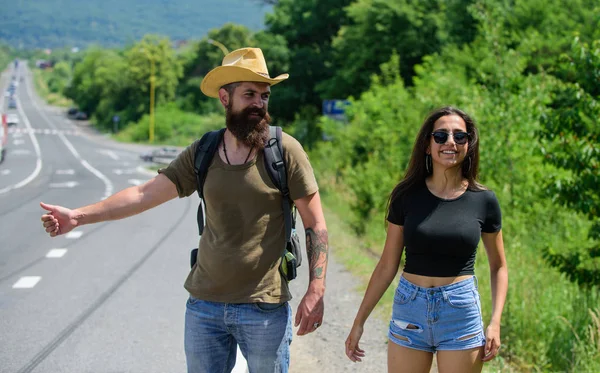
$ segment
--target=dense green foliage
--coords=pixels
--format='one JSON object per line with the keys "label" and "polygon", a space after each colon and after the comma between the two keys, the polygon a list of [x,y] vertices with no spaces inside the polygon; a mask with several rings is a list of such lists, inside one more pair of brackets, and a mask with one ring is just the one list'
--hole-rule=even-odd
{"label": "dense green foliage", "polygon": [[600,285],[600,126],[598,122],[600,115],[600,40],[594,41],[590,46],[575,39],[570,53],[561,56],[561,62],[557,69],[557,75],[564,79],[553,91],[553,99],[540,131],[545,141],[542,150],[547,162],[566,172],[555,172],[550,176],[549,191],[556,201],[588,216],[592,223],[588,242],[582,240],[568,246],[569,250],[565,252],[563,247],[550,247],[546,254],[552,264],[558,267],[573,280],[584,286]]}
{"label": "dense green foliage", "polygon": [[[186,146],[196,140],[199,133],[203,133],[222,128],[225,126],[223,113],[217,113],[201,116],[197,114],[182,111],[173,103],[169,103],[164,105],[157,107],[155,121],[155,138],[158,143],[166,143],[181,146]],[[130,126],[117,135],[118,140],[126,142],[144,142],[148,140],[149,124],[149,115],[145,114],[135,126]]]}
{"label": "dense green foliage", "polygon": [[[112,119],[114,115],[118,115],[126,125],[131,121],[136,121],[149,111],[151,79],[155,79],[155,101],[157,105],[171,101],[175,98],[175,92],[179,79],[182,75],[182,67],[167,39],[163,39],[153,36],[146,36],[143,40],[122,51],[105,51],[101,49],[93,49],[88,51],[84,59],[75,66],[72,79],[65,91],[67,97],[71,98],[76,102],[80,109],[95,116],[97,125],[104,128],[113,128]],[[57,69],[58,63],[54,68],[55,73]]]}
{"label": "dense green foliage", "polygon": [[12,48],[6,44],[0,43],[0,67],[1,65],[3,70],[13,58],[14,57]]}
{"label": "dense green foliage", "polygon": [[200,1],[188,0],[116,0],[94,1],[62,0],[15,0],[3,6],[0,16],[0,38],[17,48],[51,48],[63,46],[73,46],[82,47],[92,43],[107,46],[116,46],[135,42],[148,33],[161,34],[176,40],[185,40],[198,38],[206,34],[208,30],[222,25],[227,22],[234,22],[258,30],[264,27],[263,16],[271,8],[257,2],[242,0],[204,0]]}
{"label": "dense green foliage", "polygon": [[[309,149],[325,201],[331,204],[358,238],[357,245],[379,254],[383,243],[385,211],[389,194],[405,170],[419,125],[430,110],[443,105],[454,105],[468,111],[478,121],[481,140],[480,179],[498,195],[503,213],[503,231],[509,268],[509,294],[503,319],[503,349],[493,368],[509,367],[522,371],[552,371],[583,372],[600,371],[600,188],[599,168],[600,162],[600,6],[592,0],[572,0],[567,11],[562,0],[391,0],[279,0],[266,20],[267,28],[256,33],[242,25],[228,24],[213,30],[185,50],[173,52],[165,39],[150,37],[123,49],[89,49],[78,59],[64,55],[49,76],[49,88],[66,92],[79,107],[91,113],[99,127],[110,130],[110,119],[116,112],[124,119],[119,138],[131,141],[148,141],[149,55],[156,59],[157,88],[156,141],[183,146],[210,129],[222,126],[223,113],[218,101],[204,97],[198,89],[203,76],[221,61],[223,52],[208,39],[217,40],[231,50],[248,44],[262,47],[272,76],[289,71],[291,79],[273,88],[270,110],[278,124],[283,124]],[[350,98],[345,121],[337,121],[319,116],[322,98]],[[486,323],[491,311],[489,270],[483,249],[476,262]]]}

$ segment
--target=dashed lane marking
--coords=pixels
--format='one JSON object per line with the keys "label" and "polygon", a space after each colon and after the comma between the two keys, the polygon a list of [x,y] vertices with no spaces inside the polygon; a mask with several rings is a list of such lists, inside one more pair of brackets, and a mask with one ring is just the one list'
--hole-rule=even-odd
{"label": "dashed lane marking", "polygon": [[68,233],[67,233],[65,237],[68,239],[77,239],[81,237],[83,233],[82,231],[72,231]]}
{"label": "dashed lane marking", "polygon": [[81,132],[74,130],[63,130],[55,129],[23,128],[18,128],[12,127],[8,129],[8,133],[18,135],[23,134],[27,134],[31,133],[33,134],[56,135],[60,135],[58,134],[73,136],[81,136]]}
{"label": "dashed lane marking", "polygon": [[32,288],[41,280],[41,276],[24,276],[19,279],[12,287],[12,288],[17,289],[23,289]]}
{"label": "dashed lane marking", "polygon": [[67,252],[69,250],[61,248],[56,248],[58,249],[52,249],[46,254],[46,258],[60,258],[64,256]]}
{"label": "dashed lane marking", "polygon": [[75,181],[67,181],[69,182],[57,183],[50,183],[48,186],[51,188],[73,188],[80,184],[79,183]]}

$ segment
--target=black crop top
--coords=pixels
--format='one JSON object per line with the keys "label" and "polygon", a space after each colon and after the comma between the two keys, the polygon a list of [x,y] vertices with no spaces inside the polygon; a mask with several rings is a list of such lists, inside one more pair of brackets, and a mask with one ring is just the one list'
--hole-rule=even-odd
{"label": "black crop top", "polygon": [[391,201],[390,210],[387,218],[388,222],[404,227],[404,244],[406,248],[405,272],[420,275],[436,277],[450,277],[474,273],[476,251],[482,232],[489,233],[498,232],[501,228],[501,211],[495,194],[491,191],[476,191],[468,190],[457,198],[448,200],[437,197],[430,192],[424,182],[422,186]]}

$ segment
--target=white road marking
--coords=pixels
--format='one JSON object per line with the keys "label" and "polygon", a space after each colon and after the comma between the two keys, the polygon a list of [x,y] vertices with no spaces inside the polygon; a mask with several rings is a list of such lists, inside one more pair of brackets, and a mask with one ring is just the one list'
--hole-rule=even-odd
{"label": "white road marking", "polygon": [[67,169],[63,170],[57,170],[56,173],[58,175],[73,175],[75,174],[75,170],[71,169]]}
{"label": "white road marking", "polygon": [[[33,133],[30,131],[28,133],[33,144],[37,159],[36,160],[36,166],[34,170],[27,178],[16,184],[0,189],[0,194],[6,193],[13,189],[17,189],[22,187],[26,185],[36,178],[39,174],[42,168],[41,150],[37,139]],[[26,127],[31,131],[32,128],[30,123],[22,108],[21,102],[18,95],[15,99],[17,103],[17,110],[21,116]],[[12,155],[17,152],[11,152]],[[26,154],[30,153],[28,150]],[[27,88],[29,86],[26,84]]]}
{"label": "white road marking", "polygon": [[77,239],[81,237],[83,233],[82,231],[72,231],[68,233],[67,233],[65,237],[68,239]]}
{"label": "white road marking", "polygon": [[[30,150],[22,149],[14,149],[16,150],[11,150],[10,153],[12,155],[26,155],[31,154],[31,152]],[[0,193],[1,194],[2,194],[1,190]]]}
{"label": "white road marking", "polygon": [[[87,161],[81,158],[81,157],[74,147],[70,142],[65,136],[65,135],[59,132],[58,135],[59,137],[75,158],[79,160],[81,164],[93,174],[99,178],[104,182],[105,186],[105,191],[104,195],[102,199],[108,198],[113,192],[113,185],[111,181],[104,175],[99,171],[91,166]],[[25,84],[29,96],[33,105],[40,114],[45,121],[54,129],[56,129],[53,123],[49,120],[47,116],[39,107],[33,98],[31,91],[30,84]]]}
{"label": "white road marking", "polygon": [[128,182],[129,184],[136,185],[136,186],[139,185],[143,184],[145,182],[144,180],[134,179],[129,179]]}
{"label": "white road marking", "polygon": [[73,188],[78,185],[79,185],[79,183],[75,181],[67,181],[69,182],[57,183],[50,183],[49,186],[51,188]]}
{"label": "white road marking", "polygon": [[67,252],[69,250],[60,248],[58,249],[52,249],[46,254],[46,258],[60,258],[64,256]]}
{"label": "white road marking", "polygon": [[137,173],[137,169],[117,169],[113,170],[113,172],[118,175],[128,174],[132,174]]}
{"label": "white road marking", "polygon": [[137,172],[141,174],[147,175],[151,177],[154,177],[158,175],[159,174],[155,171],[152,171],[148,169],[141,166],[138,166],[136,169]]}
{"label": "white road marking", "polygon": [[6,175],[10,174],[11,170],[7,170],[9,169],[0,171],[0,174],[4,176],[5,175]]}
{"label": "white road marking", "polygon": [[11,288],[18,289],[32,288],[41,280],[41,276],[24,276],[19,279]]}
{"label": "white road marking", "polygon": [[36,134],[53,135],[60,135],[58,134],[73,136],[80,136],[81,134],[76,130],[71,130],[45,129],[33,128],[29,129],[25,128],[9,128],[8,133],[13,135],[13,137],[19,137],[23,134],[27,134],[32,133]]}
{"label": "white road marking", "polygon": [[25,141],[23,140],[17,139],[19,140],[15,140],[13,141],[13,145],[17,145],[15,146],[21,145],[25,143]]}
{"label": "white road marking", "polygon": [[99,152],[97,153],[103,154],[108,156],[114,160],[118,160],[120,159],[119,157],[114,151],[106,149],[101,149],[96,151]]}

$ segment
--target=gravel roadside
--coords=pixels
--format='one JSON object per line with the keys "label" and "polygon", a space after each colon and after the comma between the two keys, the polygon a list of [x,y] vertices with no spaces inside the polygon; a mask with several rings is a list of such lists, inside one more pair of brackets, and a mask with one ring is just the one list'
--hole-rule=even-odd
{"label": "gravel roadside", "polygon": [[[317,372],[335,373],[358,372],[367,372],[378,373],[387,372],[387,334],[389,320],[379,316],[376,308],[366,322],[360,344],[366,355],[361,363],[354,363],[347,358],[344,345],[363,297],[364,292],[358,290],[362,284],[335,259],[336,246],[331,244],[327,275],[325,302],[325,311],[323,325],[314,332],[304,336],[299,336],[295,334],[291,346],[291,362],[290,373]],[[289,284],[293,297],[291,303],[294,318],[298,306],[308,286],[308,265],[306,260],[298,270],[298,277]],[[305,236],[300,221],[296,226],[300,237]],[[437,373],[435,361],[430,373]],[[298,332],[295,327],[294,333]]]}
{"label": "gravel roadside", "polygon": [[[291,366],[290,373],[313,372],[339,373],[346,372],[387,372],[387,322],[373,315],[368,319],[360,345],[366,352],[366,356],[361,363],[354,363],[346,357],[344,347],[345,340],[351,328],[357,310],[362,299],[362,294],[356,291],[360,284],[343,266],[336,262],[333,248],[330,256],[327,274],[327,287],[325,299],[325,312],[323,325],[310,335],[300,336],[295,335],[291,347]],[[295,317],[297,307],[307,289],[308,281],[308,266],[303,264],[300,269],[298,278],[289,284],[294,297],[291,302]]]}

